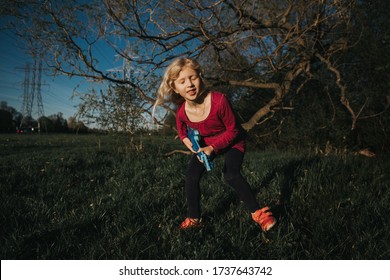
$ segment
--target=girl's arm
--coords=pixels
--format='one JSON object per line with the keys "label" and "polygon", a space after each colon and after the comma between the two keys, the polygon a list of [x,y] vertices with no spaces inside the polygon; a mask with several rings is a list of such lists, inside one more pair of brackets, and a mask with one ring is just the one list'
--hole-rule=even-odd
{"label": "girl's arm", "polygon": [[192,148],[192,144],[191,140],[187,137],[185,137],[182,141],[184,144],[191,152],[196,153],[198,152],[196,150],[195,152]]}
{"label": "girl's arm", "polygon": [[179,137],[180,139],[183,143],[191,152],[195,153],[197,152],[192,149],[192,143],[190,139],[188,137],[187,126],[185,122],[181,120],[180,113],[180,107],[178,111],[177,110],[176,120],[176,124],[178,132]]}
{"label": "girl's arm", "polygon": [[209,145],[213,148],[215,152],[217,152],[231,145],[238,135],[239,135],[240,131],[237,125],[235,116],[229,102],[228,103],[227,97],[223,95],[218,106],[218,115],[225,127],[225,131],[217,136],[212,141]]}

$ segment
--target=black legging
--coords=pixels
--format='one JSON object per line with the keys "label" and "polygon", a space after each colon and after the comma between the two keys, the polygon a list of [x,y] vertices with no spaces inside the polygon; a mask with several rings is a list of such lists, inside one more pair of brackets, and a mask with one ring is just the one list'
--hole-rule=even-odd
{"label": "black legging", "polygon": [[[235,190],[240,200],[244,202],[249,211],[254,212],[260,208],[251,189],[245,178],[241,175],[241,167],[244,157],[244,153],[236,149],[232,148],[225,153],[225,161],[223,171],[225,181]],[[186,174],[186,181],[185,186],[188,208],[188,216],[191,218],[201,218],[200,200],[201,194],[199,185],[200,179],[205,169],[204,165],[199,160],[195,154],[191,159]]]}

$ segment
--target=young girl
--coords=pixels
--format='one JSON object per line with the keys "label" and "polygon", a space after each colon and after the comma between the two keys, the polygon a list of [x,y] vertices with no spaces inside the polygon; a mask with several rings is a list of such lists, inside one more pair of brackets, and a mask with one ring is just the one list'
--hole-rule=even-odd
{"label": "young girl", "polygon": [[[221,93],[208,90],[203,79],[200,66],[195,60],[180,58],[172,62],[167,68],[158,92],[158,96],[155,106],[162,104],[167,97],[178,105],[176,119],[177,127],[180,139],[189,150],[194,154],[189,163],[186,174],[185,188],[188,207],[188,217],[180,224],[179,229],[186,229],[201,226],[200,193],[199,181],[205,170],[204,166],[197,156],[197,152],[203,152],[209,156],[225,155],[225,160],[223,170],[224,179],[236,192],[239,198],[252,214],[252,219],[259,224],[263,231],[268,231],[275,225],[276,221],[268,207],[260,208],[249,185],[241,173],[241,166],[243,161],[245,149],[245,133],[236,120],[227,98]],[[192,145],[187,133],[189,127],[198,130],[204,144],[198,151],[193,150]]]}

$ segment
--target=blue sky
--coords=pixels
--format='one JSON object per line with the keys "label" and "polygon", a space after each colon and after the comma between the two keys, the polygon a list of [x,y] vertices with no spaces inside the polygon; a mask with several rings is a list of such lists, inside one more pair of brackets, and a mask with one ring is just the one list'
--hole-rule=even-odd
{"label": "blue sky", "polygon": [[[5,19],[0,17],[0,101],[5,101],[11,107],[15,108],[17,111],[22,112],[24,88],[25,73],[24,69],[27,63],[33,64],[33,58],[21,48],[22,43],[20,38],[9,30],[2,29]],[[41,93],[45,116],[49,116],[61,112],[65,119],[75,115],[79,104],[79,99],[72,98],[75,88],[80,93],[84,93],[93,88],[98,89],[107,87],[107,83],[96,83],[89,82],[84,78],[77,77],[72,79],[63,75],[55,77],[49,75],[49,71],[42,71],[42,82]],[[107,73],[116,72],[122,68],[123,64],[123,59],[116,54],[112,47],[103,41],[94,42],[92,51],[94,56],[97,60],[97,68]],[[124,51],[131,55],[132,50],[131,41],[124,39],[112,38],[114,43]],[[38,113],[37,98],[35,98],[32,113],[32,117],[38,119]],[[147,57],[151,49],[141,45],[139,52],[144,52]],[[134,73],[142,73],[142,68],[133,69]],[[79,43],[82,47],[84,42],[81,39]],[[124,76],[122,72],[117,74]],[[116,69],[115,72],[110,70]],[[42,66],[45,67],[45,62]],[[92,39],[94,38],[92,33]]]}
{"label": "blue sky", "polygon": [[[22,111],[24,88],[23,84],[25,77],[25,73],[24,68],[29,62],[32,68],[33,63],[33,58],[24,51],[21,47],[20,39],[9,30],[5,31],[0,29],[0,101],[6,101],[9,106],[14,108],[21,113]],[[77,93],[84,93],[93,88],[105,88],[106,86],[102,84],[88,82],[85,78],[75,77],[71,79],[69,77],[62,75],[56,77],[49,75],[49,71],[42,71],[42,82],[41,92],[44,109],[44,115],[49,116],[61,112],[66,120],[77,113],[77,108],[79,101],[77,97],[72,98],[74,90],[77,88]],[[115,69],[122,69],[123,60],[117,58],[111,48],[104,44],[95,44],[94,55],[99,61],[99,68],[104,71],[109,71]],[[38,119],[38,108],[35,97],[32,113],[32,117]],[[43,69],[46,64],[43,63]]]}
{"label": "blue sky", "polygon": [[[24,90],[23,83],[25,75],[23,68],[28,63],[32,64],[32,58],[21,49],[19,40],[12,32],[2,30],[0,33],[0,101],[6,101],[10,107],[14,107],[17,111],[22,111],[23,95]],[[43,70],[42,77],[42,83],[41,92],[45,115],[48,116],[62,112],[65,119],[75,115],[77,111],[78,99],[71,100],[72,95],[75,88],[78,84],[87,84],[83,80],[75,78],[70,79],[64,76],[55,77],[46,75]],[[37,104],[35,99],[34,103],[32,116],[37,119]]]}

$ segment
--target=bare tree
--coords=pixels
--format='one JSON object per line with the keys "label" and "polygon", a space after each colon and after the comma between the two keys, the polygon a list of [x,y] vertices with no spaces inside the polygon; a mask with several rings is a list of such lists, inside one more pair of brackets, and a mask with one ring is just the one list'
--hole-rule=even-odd
{"label": "bare tree", "polygon": [[82,118],[86,118],[103,129],[110,131],[118,131],[130,133],[130,143],[135,146],[134,138],[137,128],[142,127],[146,122],[144,114],[148,113],[149,103],[138,96],[131,87],[127,87],[122,85],[118,86],[113,85],[106,90],[101,89],[99,90],[92,89],[87,93],[83,93],[79,95],[81,101],[79,111],[79,116]]}
{"label": "bare tree", "polygon": [[[316,77],[316,70],[320,64],[333,75],[334,83],[338,86],[341,103],[351,115],[351,128],[355,128],[362,106],[353,107],[349,101],[348,92],[336,60],[338,53],[345,51],[350,43],[345,39],[350,25],[350,14],[355,1],[323,0],[257,1],[253,0],[196,0],[192,1],[180,0],[123,1],[109,0],[93,1],[93,3],[81,3],[75,0],[69,1],[8,1],[7,12],[17,16],[15,27],[20,35],[28,41],[34,49],[38,49],[45,54],[47,64],[56,73],[60,73],[70,76],[79,76],[95,81],[105,81],[130,88],[142,100],[150,105],[154,102],[154,93],[146,84],[151,83],[155,75],[161,75],[160,69],[165,67],[173,58],[180,56],[189,56],[197,58],[205,64],[207,78],[215,85],[227,84],[235,87],[271,90],[273,94],[243,125],[244,129],[249,130],[271,117],[276,106],[280,106],[288,93],[300,91],[309,80]],[[132,79],[127,79],[125,75],[115,75],[109,71],[102,58],[115,62],[114,57],[120,58],[141,71]],[[143,103],[142,112],[148,112],[148,108]],[[111,51],[102,53],[108,46]],[[167,111],[174,111],[170,107],[166,106]]]}

